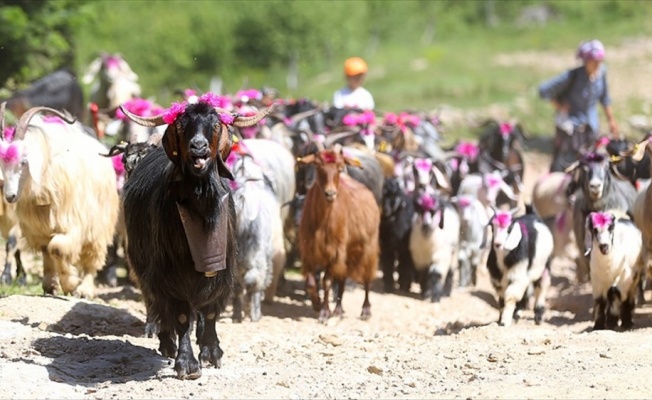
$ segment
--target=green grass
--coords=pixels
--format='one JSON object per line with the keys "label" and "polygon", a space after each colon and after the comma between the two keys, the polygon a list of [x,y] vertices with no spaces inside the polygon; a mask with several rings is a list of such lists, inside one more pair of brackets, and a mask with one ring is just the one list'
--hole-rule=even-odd
{"label": "green grass", "polygon": [[28,284],[24,286],[17,285],[16,283],[9,285],[0,285],[0,298],[18,294],[23,295],[42,295],[43,291],[40,280],[32,276],[33,279],[28,279]]}

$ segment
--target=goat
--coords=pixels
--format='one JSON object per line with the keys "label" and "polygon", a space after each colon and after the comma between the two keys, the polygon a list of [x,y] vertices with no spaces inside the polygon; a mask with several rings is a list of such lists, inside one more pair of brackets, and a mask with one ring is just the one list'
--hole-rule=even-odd
{"label": "goat", "polygon": [[100,109],[109,110],[116,110],[118,106],[133,98],[141,96],[141,89],[139,84],[137,83],[138,77],[120,54],[110,54],[102,52],[99,57],[92,61],[88,67],[86,72],[82,79],[83,84],[91,84],[97,79],[91,90],[90,100],[97,105]]}
{"label": "goat", "polygon": [[458,265],[458,257],[460,226],[459,216],[454,207],[435,194],[432,188],[427,188],[426,190],[415,194],[413,199],[415,211],[409,241],[409,247],[417,277],[420,284],[423,298],[437,303],[444,296],[450,296],[452,289],[454,275]]}
{"label": "goat", "polygon": [[642,242],[641,233],[621,210],[614,211],[592,212],[586,217],[585,255],[589,255],[590,263],[590,273],[594,304],[594,330],[606,329],[615,329],[621,319],[623,330],[632,328],[632,315],[635,305],[638,283],[646,261],[646,250]]}
{"label": "goat", "polygon": [[459,287],[465,287],[471,285],[475,286],[477,282],[477,269],[486,259],[487,253],[486,249],[481,248],[485,230],[489,221],[489,216],[486,208],[479,199],[468,195],[462,195],[451,198],[451,202],[456,206],[460,216],[459,264]]}
{"label": "goat", "polygon": [[[566,173],[573,175],[573,184],[578,188],[575,193],[575,200],[573,206],[573,229],[578,250],[583,248],[585,239],[585,224],[586,218],[590,212],[601,211],[611,209],[626,212],[632,216],[634,203],[637,193],[635,188],[626,180],[614,179],[611,172],[613,166],[605,155],[598,153],[587,153],[567,168]],[[589,259],[580,251],[577,261],[577,272],[579,282],[588,279],[589,269]]]}
{"label": "goat", "polygon": [[498,295],[500,312],[499,325],[510,326],[512,321],[520,319],[520,311],[527,307],[529,300],[528,287],[533,284],[535,293],[534,320],[537,325],[541,323],[545,309],[546,294],[550,284],[550,265],[553,248],[553,240],[552,235],[546,226],[533,212],[514,218],[514,212],[497,211],[491,218],[489,225],[492,229],[493,234],[492,243],[487,262],[487,266],[492,283]]}
{"label": "goat", "polygon": [[84,116],[84,103],[83,92],[75,74],[71,71],[66,69],[62,69],[47,75],[30,84],[27,88],[16,92],[8,99],[6,107],[10,109],[12,113],[16,118],[20,118],[26,111],[33,107],[49,107],[61,111],[65,111],[81,120]]}
{"label": "goat", "polygon": [[456,195],[460,196],[466,195],[478,198],[485,207],[496,206],[500,205],[499,200],[499,196],[502,192],[511,203],[517,202],[519,198],[513,191],[511,186],[504,181],[503,177],[503,173],[498,171],[494,171],[489,173],[475,173],[467,175],[461,182]]}
{"label": "goat", "polygon": [[[20,228],[28,247],[42,252],[44,269],[43,289],[46,295],[61,291],[66,294],[73,294],[89,298],[94,296],[94,277],[104,263],[108,246],[111,242],[115,229],[119,201],[116,189],[116,177],[111,161],[100,156],[106,149],[100,142],[87,135],[80,124],[66,125],[62,119],[73,122],[56,110],[44,107],[36,107],[29,110],[20,118],[12,142],[4,138],[0,141],[0,166],[5,180],[3,189],[5,200],[15,204]],[[36,117],[38,113],[44,111],[52,113],[59,117]],[[0,120],[4,126],[4,109],[2,108]]]}
{"label": "goat", "polygon": [[227,166],[232,170],[235,180],[231,185],[236,211],[236,223],[237,239],[240,249],[238,256],[239,285],[236,285],[233,303],[233,321],[242,322],[243,289],[246,289],[245,311],[255,323],[261,318],[261,300],[263,291],[267,290],[264,300],[271,302],[276,292],[276,288],[285,263],[285,251],[281,208],[278,200],[263,170],[245,150],[241,148],[240,143],[236,143],[226,161]]}
{"label": "goat", "polygon": [[21,235],[15,208],[15,204],[9,204],[3,197],[0,203],[0,232],[6,244],[6,260],[2,274],[0,276],[0,284],[11,284],[14,280],[12,273],[12,257],[16,264],[16,271],[15,282],[22,286],[26,284],[26,274],[21,257],[21,250],[19,246],[19,239]]}
{"label": "goat", "polygon": [[394,292],[394,264],[398,263],[399,285],[400,291],[409,292],[411,284],[414,278],[414,269],[409,248],[409,242],[412,220],[414,213],[414,205],[412,199],[405,194],[397,178],[385,179],[383,190],[382,213],[380,223],[379,233],[380,247],[380,262],[383,274],[384,290],[388,293]]}
{"label": "goat", "polygon": [[[380,217],[380,212],[373,194],[362,184],[345,174],[341,174],[345,169],[345,165],[360,166],[359,162],[344,155],[341,148],[333,150],[324,150],[298,159],[301,164],[311,164],[315,166],[317,176],[314,183],[307,193],[299,228],[299,248],[302,264],[302,271],[306,281],[306,290],[312,301],[313,308],[320,312],[319,321],[325,323],[331,315],[328,299],[332,280],[336,282],[338,287],[337,302],[334,315],[342,317],[343,311],[341,303],[347,277],[364,284],[365,297],[360,318],[367,319],[372,315],[369,297],[370,285],[376,274],[379,250],[378,242]],[[323,283],[324,301],[320,301],[314,274],[323,270]]]}
{"label": "goat", "polygon": [[[215,328],[216,319],[232,295],[236,277],[237,248],[235,225],[235,205],[226,179],[234,179],[224,161],[231,148],[231,139],[227,126],[244,127],[258,123],[270,110],[263,111],[251,118],[235,116],[214,106],[212,92],[200,96],[197,103],[174,103],[166,113],[153,117],[139,117],[126,110],[122,110],[132,121],[147,126],[169,125],[162,139],[163,148],[155,149],[138,163],[123,188],[123,200],[127,237],[127,255],[130,267],[142,291],[148,314],[148,322],[158,325],[159,350],[164,357],[176,357],[174,368],[179,379],[196,379],[201,376],[201,365],[221,366],[222,351]],[[193,354],[190,333],[193,322],[197,320],[197,341],[200,348],[199,363]],[[178,348],[175,343],[178,334]]]}

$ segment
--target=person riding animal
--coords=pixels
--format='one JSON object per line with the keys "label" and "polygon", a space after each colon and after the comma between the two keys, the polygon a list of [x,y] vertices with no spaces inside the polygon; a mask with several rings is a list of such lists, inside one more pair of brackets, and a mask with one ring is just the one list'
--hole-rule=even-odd
{"label": "person riding animal", "polygon": [[608,84],[606,67],[603,63],[605,56],[605,50],[603,44],[598,40],[591,40],[580,43],[575,55],[584,63],[579,67],[568,70],[555,77],[544,82],[539,87],[539,94],[542,99],[551,101],[556,111],[553,160],[549,171],[562,171],[577,159],[581,151],[592,148],[599,135],[599,129],[598,102],[602,105],[613,139],[620,139],[619,129],[612,110]]}

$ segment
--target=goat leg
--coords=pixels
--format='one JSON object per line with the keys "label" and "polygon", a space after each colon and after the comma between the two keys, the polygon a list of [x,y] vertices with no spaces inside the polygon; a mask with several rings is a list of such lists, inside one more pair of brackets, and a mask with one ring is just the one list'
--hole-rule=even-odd
{"label": "goat leg", "polygon": [[44,275],[42,285],[45,294],[55,295],[61,292],[59,281],[56,271],[56,267],[54,261],[50,255],[45,247],[42,249],[43,265]]}
{"label": "goat leg", "polygon": [[365,298],[363,304],[361,315],[361,319],[364,320],[368,320],[371,316],[371,311],[370,309],[371,307],[369,299],[370,283],[368,280],[364,282]]}
{"label": "goat leg", "polygon": [[162,330],[158,333],[159,343],[159,350],[162,356],[170,358],[174,358],[177,353],[177,347],[175,343],[176,339],[176,335],[174,332],[166,330]]}
{"label": "goat leg", "polygon": [[336,281],[337,287],[336,307],[333,312],[333,315],[342,318],[343,316],[344,310],[343,312],[342,302],[343,294],[345,290],[345,279],[339,279]]}
{"label": "goat leg", "polygon": [[[177,378],[182,379],[196,379],[201,377],[201,366],[194,356],[190,338],[191,332],[190,328],[193,322],[193,315],[188,306],[183,309],[179,307],[175,307],[178,311],[175,327],[176,332],[179,338],[178,347],[174,368],[177,374]],[[205,330],[202,340],[206,337],[210,324],[208,322],[204,328]]]}
{"label": "goat leg", "polygon": [[305,282],[305,289],[307,294],[312,302],[313,309],[316,311],[320,311],[321,307],[321,304],[316,281],[314,272],[310,272],[306,275]]}
{"label": "goat leg", "polygon": [[219,315],[217,311],[217,307],[211,306],[201,308],[198,318],[202,320],[202,327],[201,338],[198,333],[198,340],[197,342],[200,347],[199,359],[202,367],[206,367],[211,365],[217,368],[222,368],[221,360],[223,355],[223,351],[219,345],[219,340],[216,331],[216,320]]}
{"label": "goat leg", "polygon": [[260,320],[262,315],[261,308],[261,303],[263,296],[263,291],[251,287],[247,288],[246,297],[246,301],[248,305],[248,311],[250,318],[252,322],[256,322]]}
{"label": "goat leg", "polygon": [[[324,298],[321,307],[319,318],[319,322],[324,323],[330,318],[331,314],[329,303],[329,294],[331,289],[332,283],[332,279],[329,274],[328,271],[324,271],[322,281],[322,285],[324,294]],[[339,290],[344,290],[344,285],[340,285],[343,287]]]}
{"label": "goat leg", "polygon": [[26,284],[26,272],[23,265],[21,258],[21,253],[20,249],[15,249],[14,258],[15,258],[16,266],[16,280],[17,284],[21,286],[25,286]]}
{"label": "goat leg", "polygon": [[240,282],[236,282],[234,286],[233,295],[233,304],[232,321],[234,322],[241,323],[243,320],[243,287]]}
{"label": "goat leg", "polygon": [[632,316],[635,305],[634,297],[630,297],[626,301],[622,302],[620,311],[621,321],[621,326],[623,330],[630,330],[633,326]]}
{"label": "goat leg", "polygon": [[[6,249],[7,259],[5,265],[4,271],[0,277],[0,283],[9,285],[13,282],[12,275],[12,270],[11,255],[12,251],[16,249],[17,243],[16,237],[14,235],[10,235],[7,239],[6,245]],[[18,265],[17,268],[21,268]],[[17,276],[19,271],[17,270]]]}
{"label": "goat leg", "polygon": [[606,299],[601,296],[594,300],[594,308],[593,312],[594,316],[594,325],[593,330],[601,330],[605,329],[605,325],[606,323],[605,319],[606,315]]}
{"label": "goat leg", "polygon": [[535,324],[539,325],[542,321],[545,308],[545,304],[547,292],[551,284],[550,269],[550,264],[548,263],[542,274],[541,278],[534,282],[534,296],[535,300],[534,309],[534,318]]}
{"label": "goat leg", "polygon": [[402,292],[409,293],[414,277],[415,272],[414,267],[408,245],[404,245],[400,251],[399,249],[398,266],[398,275],[399,288]]}
{"label": "goat leg", "polygon": [[606,325],[606,329],[615,330],[618,325],[618,321],[620,317],[620,313],[622,304],[621,294],[617,287],[611,287],[607,293]]}
{"label": "goat leg", "polygon": [[394,278],[393,274],[394,270],[394,263],[395,259],[394,255],[394,251],[387,246],[381,248],[380,261],[383,275],[383,279],[384,289],[385,293],[394,293]]}

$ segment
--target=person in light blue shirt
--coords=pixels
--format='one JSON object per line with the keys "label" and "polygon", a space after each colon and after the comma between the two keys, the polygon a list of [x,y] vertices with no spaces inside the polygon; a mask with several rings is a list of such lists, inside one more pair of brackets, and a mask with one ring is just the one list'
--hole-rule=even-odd
{"label": "person in light blue shirt", "polygon": [[614,117],[608,88],[607,71],[604,64],[605,52],[603,44],[598,40],[590,40],[580,44],[577,50],[577,57],[584,61],[582,66],[566,71],[540,85],[539,90],[540,97],[551,102],[556,111],[556,132],[554,140],[554,151],[551,171],[561,171],[574,162],[581,151],[592,148],[600,132],[600,126],[597,103],[601,104],[609,125],[609,131],[615,140],[620,138],[618,126]]}

